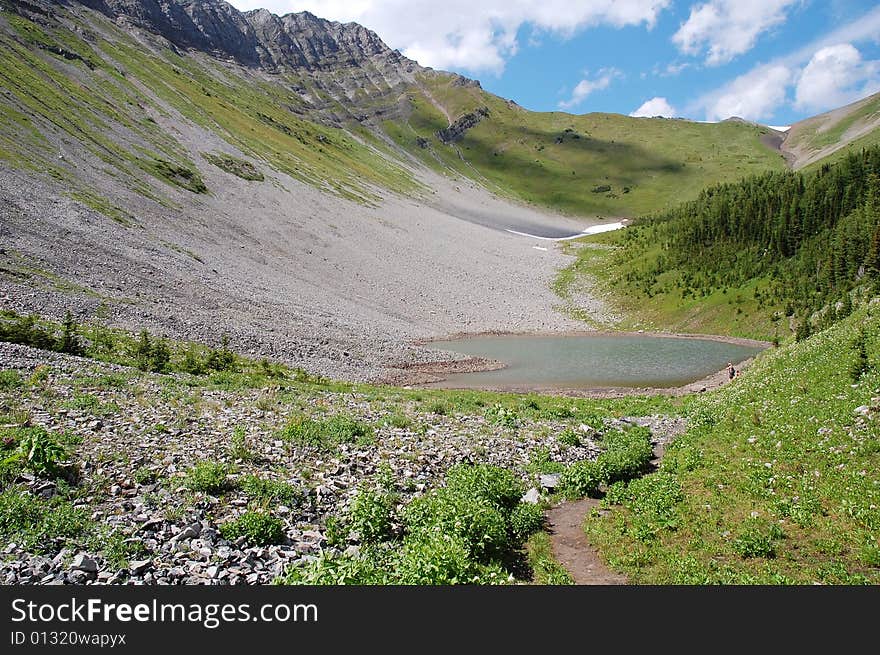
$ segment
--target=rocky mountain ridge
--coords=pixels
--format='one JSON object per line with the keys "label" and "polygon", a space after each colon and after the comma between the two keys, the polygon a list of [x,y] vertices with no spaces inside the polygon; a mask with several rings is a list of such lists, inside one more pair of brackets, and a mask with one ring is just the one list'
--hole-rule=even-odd
{"label": "rocky mountain ridge", "polygon": [[238,63],[274,71],[297,69],[329,71],[341,65],[356,66],[368,62],[399,67],[401,75],[421,67],[389,47],[372,31],[355,23],[344,24],[319,18],[308,12],[292,13],[280,17],[264,9],[241,12],[222,0],[80,0],[82,4],[97,10],[118,22],[126,22],[160,35],[178,47],[200,50],[222,57],[232,58]]}

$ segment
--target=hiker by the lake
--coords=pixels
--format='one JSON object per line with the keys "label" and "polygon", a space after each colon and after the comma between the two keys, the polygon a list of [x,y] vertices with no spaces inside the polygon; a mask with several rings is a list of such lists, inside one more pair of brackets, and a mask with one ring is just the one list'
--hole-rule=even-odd
{"label": "hiker by the lake", "polygon": [[736,371],[732,363],[733,362],[729,362],[727,366],[727,370],[729,379],[732,380],[736,375]]}

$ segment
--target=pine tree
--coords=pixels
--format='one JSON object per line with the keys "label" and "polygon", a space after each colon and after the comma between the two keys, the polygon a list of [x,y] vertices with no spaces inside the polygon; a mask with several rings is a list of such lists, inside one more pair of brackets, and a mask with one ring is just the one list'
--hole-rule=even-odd
{"label": "pine tree", "polygon": [[146,371],[150,369],[152,353],[152,346],[148,332],[144,329],[140,333],[138,342],[135,347],[134,354],[135,362],[139,369]]}
{"label": "pine tree", "polygon": [[62,336],[60,341],[57,346],[59,352],[75,355],[82,355],[84,350],[77,334],[77,325],[72,314],[69,310],[66,313],[65,318],[62,324]]}
{"label": "pine tree", "polygon": [[853,350],[855,353],[855,360],[852,364],[850,370],[850,375],[853,382],[858,382],[864,374],[870,370],[870,367],[867,350],[867,335],[863,326],[859,332],[856,339],[853,343]]}
{"label": "pine tree", "polygon": [[808,339],[812,332],[810,320],[808,314],[798,325],[796,330],[795,337],[798,342]]}
{"label": "pine tree", "polygon": [[171,355],[170,349],[163,339],[158,339],[153,344],[151,349],[149,361],[151,370],[160,373],[164,372],[170,363]]}

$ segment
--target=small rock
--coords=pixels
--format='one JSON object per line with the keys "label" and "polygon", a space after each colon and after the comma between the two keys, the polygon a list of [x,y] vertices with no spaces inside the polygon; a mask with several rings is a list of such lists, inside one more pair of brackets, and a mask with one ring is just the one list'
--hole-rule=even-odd
{"label": "small rock", "polygon": [[200,534],[201,530],[201,523],[195,522],[186,527],[179,533],[172,538],[172,540],[177,541],[185,539],[195,538]]}
{"label": "small rock", "polygon": [[143,560],[138,560],[130,562],[129,569],[132,575],[139,576],[143,574],[152,564],[152,561],[148,559]]}
{"label": "small rock", "polygon": [[71,566],[71,570],[77,571],[81,571],[89,573],[97,573],[98,569],[98,566],[96,561],[83,553],[79,553],[75,557]]}
{"label": "small rock", "polygon": [[540,497],[540,493],[536,488],[532,487],[524,494],[522,498],[522,502],[532,504],[538,504]]}
{"label": "small rock", "polygon": [[83,584],[87,581],[94,578],[96,575],[96,571],[89,572],[81,570],[73,570],[68,573],[67,580],[72,584]]}
{"label": "small rock", "polygon": [[542,474],[540,477],[540,483],[542,487],[552,490],[558,487],[561,476],[561,473],[552,473],[550,474]]}

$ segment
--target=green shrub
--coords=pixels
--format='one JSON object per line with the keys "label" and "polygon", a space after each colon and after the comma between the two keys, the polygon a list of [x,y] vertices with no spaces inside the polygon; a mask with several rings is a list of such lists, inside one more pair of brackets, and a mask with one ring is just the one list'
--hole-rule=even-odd
{"label": "green shrub", "polygon": [[768,527],[764,522],[748,519],[737,537],[731,544],[735,552],[744,558],[774,558],[776,554],[775,541],[784,537],[782,530],[778,525],[773,524]]}
{"label": "green shrub", "polygon": [[229,340],[227,335],[223,335],[220,349],[211,349],[205,363],[205,367],[210,370],[221,372],[236,372],[238,369],[238,364],[236,356],[229,348]]}
{"label": "green shrub", "polygon": [[75,355],[82,355],[84,350],[78,336],[77,329],[77,325],[70,311],[67,311],[62,326],[62,336],[56,346],[59,352]]}
{"label": "green shrub", "polygon": [[197,171],[185,166],[162,159],[140,160],[141,167],[145,170],[159,179],[197,194],[207,193],[208,190],[203,180]]}
{"label": "green shrub", "polygon": [[283,543],[284,539],[284,526],[282,521],[268,513],[264,512],[248,511],[237,518],[220,526],[220,533],[226,539],[232,541],[244,536],[249,544],[257,546],[264,546]]}
{"label": "green shrub", "polygon": [[451,493],[464,497],[474,498],[506,510],[512,510],[521,499],[523,492],[523,487],[520,481],[512,472],[493,465],[480,464],[474,465],[460,464],[450,468],[447,472],[446,487]]}
{"label": "green shrub", "polygon": [[205,372],[207,368],[206,364],[197,348],[194,344],[190,344],[185,351],[183,359],[180,364],[181,370],[192,375],[201,375]]}
{"label": "green shrub", "polygon": [[254,453],[248,448],[244,427],[238,426],[234,430],[231,439],[231,444],[229,450],[229,455],[233,460],[252,461],[256,459]]}
{"label": "green shrub", "polygon": [[202,460],[187,471],[186,480],[186,485],[190,490],[203,492],[211,494],[219,494],[229,490],[231,485],[227,479],[229,469],[225,464],[209,460]]}
{"label": "green shrub", "polygon": [[485,413],[486,419],[492,424],[508,428],[513,430],[519,426],[520,420],[516,412],[500,404],[495,404],[487,409]]}
{"label": "green shrub", "polygon": [[476,560],[484,562],[503,554],[509,546],[508,525],[507,517],[497,506],[482,499],[455,493],[447,487],[434,490],[410,502],[404,511],[404,523],[409,533],[415,535],[422,534],[422,539],[428,533],[439,532],[445,535],[460,537],[467,548],[467,552]]}
{"label": "green shrub", "polygon": [[171,360],[171,352],[166,342],[162,339],[158,339],[153,343],[149,359],[149,367],[151,371],[160,373],[165,372],[169,365]]}
{"label": "green shrub", "polygon": [[17,317],[11,324],[0,320],[0,341],[15,343],[45,350],[54,350],[56,346],[56,340],[54,336],[43,328],[37,325],[37,315],[31,315],[24,317]]}
{"label": "green shrub", "polygon": [[436,415],[444,416],[448,414],[449,410],[446,404],[443,401],[437,400],[429,403],[427,407],[427,411]]}
{"label": "green shrub", "polygon": [[30,428],[13,431],[16,433],[17,450],[3,462],[5,468],[17,462],[19,462],[36,473],[52,477],[56,477],[62,474],[64,461],[68,458],[67,449],[43,428]]}
{"label": "green shrub", "polygon": [[283,577],[278,580],[279,584],[296,585],[374,585],[398,583],[391,572],[397,571],[396,564],[388,561],[388,555],[364,548],[361,553],[354,555],[331,555],[323,553],[315,559],[303,565],[291,566]]}
{"label": "green shrub", "polygon": [[19,388],[24,384],[18,371],[14,370],[2,370],[0,373],[0,390],[11,390]]}
{"label": "green shrub", "polygon": [[152,344],[149,334],[146,330],[142,330],[139,335],[138,340],[133,350],[132,354],[135,360],[137,367],[141,370],[146,371],[150,369],[152,353]]}
{"label": "green shrub", "polygon": [[359,552],[338,556],[323,556],[305,565],[292,568],[278,581],[289,584],[499,584],[508,582],[513,578],[501,563],[513,548],[519,546],[528,534],[541,527],[543,513],[536,506],[520,507],[521,485],[512,473],[494,466],[462,464],[449,469],[446,484],[410,501],[402,513],[403,537],[393,531],[395,496],[387,491],[392,485],[388,480],[380,479],[382,491],[359,491],[344,522],[332,517],[327,522],[328,539],[337,547],[342,546],[349,531],[356,530],[362,539]]}
{"label": "green shrub", "polygon": [[404,429],[409,427],[412,425],[412,421],[406,416],[400,413],[396,413],[388,416],[386,420],[387,424],[393,427],[400,429]]}
{"label": "green shrub", "polygon": [[6,544],[12,542],[16,543],[28,552],[41,553],[53,552],[72,541],[86,535],[94,527],[85,510],[76,508],[67,500],[58,495],[46,500],[31,495],[17,488],[10,488],[0,493],[0,543]]}
{"label": "green shrub", "polygon": [[214,153],[201,153],[205,159],[215,166],[228,173],[249,181],[264,181],[264,176],[254,165],[249,162],[221,152]]}
{"label": "green shrub", "polygon": [[247,475],[239,479],[239,488],[253,501],[267,505],[274,505],[281,504],[289,506],[297,504],[302,499],[303,493],[291,484],[280,481],[263,479],[255,475]]}
{"label": "green shrub", "polygon": [[461,536],[438,531],[428,531],[407,537],[397,569],[400,583],[408,585],[443,585],[464,584],[474,581],[475,565],[470,559],[470,547]]}
{"label": "green shrub", "polygon": [[513,510],[510,517],[510,525],[513,544],[519,545],[526,541],[534,532],[541,530],[544,524],[544,513],[541,505],[521,502]]}
{"label": "green shrub", "polygon": [[301,416],[295,417],[284,429],[280,435],[297,445],[316,448],[320,450],[331,450],[344,443],[368,442],[373,436],[373,431],[370,426],[345,415],[336,415],[324,420]]}
{"label": "green shrub", "polygon": [[605,449],[597,459],[603,482],[609,484],[621,480],[628,480],[644,472],[653,456],[653,446],[651,442],[651,433],[647,428],[633,427],[625,431],[607,433],[602,439]]}
{"label": "green shrub", "polygon": [[858,382],[864,375],[870,371],[870,365],[867,350],[867,333],[862,325],[857,336],[852,345],[853,355],[854,359],[850,367],[850,377],[853,382]]}
{"label": "green shrub", "polygon": [[639,541],[648,542],[654,539],[662,530],[676,530],[679,524],[678,505],[685,498],[676,475],[665,472],[660,472],[639,478],[627,482],[621,481],[611,485],[603,501],[605,505],[617,504],[624,506],[632,512],[632,527],[631,532]]}
{"label": "green shrub", "polygon": [[156,482],[158,478],[158,474],[154,471],[145,466],[141,466],[133,472],[133,478],[136,483],[140,485],[152,484]]}
{"label": "green shrub", "polygon": [[559,483],[560,491],[566,498],[573,499],[585,497],[595,497],[598,493],[600,486],[604,480],[602,470],[597,462],[592,460],[582,460],[571,464],[562,473]]}
{"label": "green shrub", "polygon": [[576,447],[581,445],[581,437],[578,431],[574,429],[569,428],[562,431],[557,437],[560,444]]}
{"label": "green shrub", "polygon": [[349,525],[352,530],[356,531],[362,543],[374,543],[388,539],[392,534],[395,503],[394,495],[372,490],[361,490],[354,499],[349,514]]}

